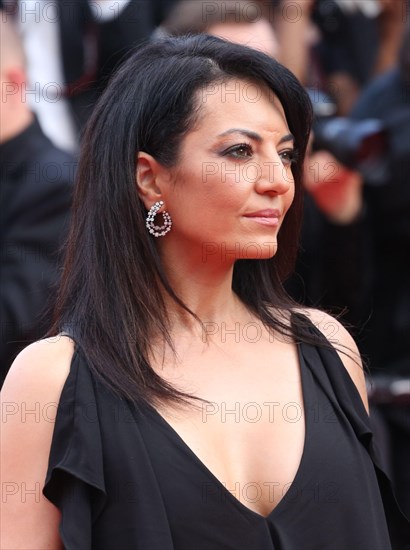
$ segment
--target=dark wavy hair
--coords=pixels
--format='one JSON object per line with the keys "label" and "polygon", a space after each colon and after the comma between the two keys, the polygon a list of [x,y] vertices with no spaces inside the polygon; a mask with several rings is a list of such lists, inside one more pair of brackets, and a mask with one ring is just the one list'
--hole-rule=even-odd
{"label": "dark wavy hair", "polygon": [[138,151],[144,151],[166,166],[176,165],[182,140],[193,126],[200,110],[197,92],[211,84],[237,78],[267,86],[280,100],[299,155],[292,169],[295,182],[295,197],[279,232],[277,254],[269,260],[238,260],[234,265],[233,290],[266,327],[305,341],[313,338],[299,318],[289,327],[284,314],[295,306],[281,285],[293,269],[297,253],[302,215],[302,167],[311,126],[312,112],[309,98],[293,74],[273,59],[258,51],[206,35],[160,39],[140,47],[117,71],[95,108],[85,131],[75,189],[71,226],[66,251],[64,268],[49,336],[68,329],[84,353],[93,372],[118,394],[135,402],[158,403],[165,400],[186,401],[189,396],[172,387],[151,368],[148,360],[153,335],[159,335],[172,346],[169,321],[164,301],[164,292],[168,293],[178,305],[199,320],[174,293],[163,270],[154,238],[146,230],[145,223],[147,212],[138,195],[135,178]]}

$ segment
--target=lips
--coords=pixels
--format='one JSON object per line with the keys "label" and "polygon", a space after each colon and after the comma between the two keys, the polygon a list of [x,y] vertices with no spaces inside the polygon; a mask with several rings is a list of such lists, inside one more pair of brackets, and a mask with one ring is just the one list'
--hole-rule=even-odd
{"label": "lips", "polygon": [[276,209],[265,209],[256,212],[250,213],[244,215],[245,217],[258,218],[279,218],[281,215],[280,211]]}
{"label": "lips", "polygon": [[276,209],[266,209],[246,214],[243,216],[260,224],[270,226],[279,226],[279,220],[281,216],[281,212]]}

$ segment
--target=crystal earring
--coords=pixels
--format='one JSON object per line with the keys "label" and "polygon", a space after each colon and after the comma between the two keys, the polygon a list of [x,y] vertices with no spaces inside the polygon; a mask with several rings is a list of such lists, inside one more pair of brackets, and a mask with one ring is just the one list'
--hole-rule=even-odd
{"label": "crystal earring", "polygon": [[164,204],[163,200],[156,202],[150,209],[146,221],[146,226],[149,232],[155,236],[155,237],[159,237],[163,236],[171,230],[172,225],[172,221],[170,216],[167,211],[163,211],[162,214],[164,219],[164,223],[161,227],[154,224],[154,219],[160,209]]}

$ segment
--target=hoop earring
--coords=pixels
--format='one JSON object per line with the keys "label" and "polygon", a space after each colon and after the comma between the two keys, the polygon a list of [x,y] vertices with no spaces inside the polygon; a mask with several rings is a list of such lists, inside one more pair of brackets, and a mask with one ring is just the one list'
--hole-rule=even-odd
{"label": "hoop earring", "polygon": [[149,232],[155,236],[155,237],[159,237],[163,236],[171,230],[172,225],[172,221],[170,216],[168,212],[164,210],[162,213],[164,219],[164,223],[161,227],[154,224],[154,219],[160,209],[164,204],[163,200],[156,202],[150,209],[146,221],[146,226]]}

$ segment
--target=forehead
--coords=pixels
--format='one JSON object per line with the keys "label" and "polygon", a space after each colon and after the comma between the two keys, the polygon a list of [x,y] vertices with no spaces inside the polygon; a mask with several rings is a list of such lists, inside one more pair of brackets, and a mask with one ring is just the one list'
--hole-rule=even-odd
{"label": "forehead", "polygon": [[198,120],[192,133],[209,131],[213,134],[218,134],[228,127],[238,127],[241,123],[256,131],[272,133],[288,133],[289,130],[283,107],[276,95],[265,86],[254,82],[235,79],[220,83],[214,83],[202,89],[197,92]]}
{"label": "forehead", "polygon": [[217,22],[208,27],[208,34],[216,35],[228,41],[240,44],[245,44],[249,47],[259,50],[275,58],[279,53],[279,46],[277,38],[272,26],[265,18],[257,18],[257,20],[250,22],[243,22],[231,21]]}

